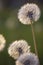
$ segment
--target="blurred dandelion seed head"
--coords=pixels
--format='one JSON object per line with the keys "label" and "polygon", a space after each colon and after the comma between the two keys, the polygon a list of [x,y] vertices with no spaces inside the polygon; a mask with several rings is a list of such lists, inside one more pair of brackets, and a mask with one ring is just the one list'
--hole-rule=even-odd
{"label": "blurred dandelion seed head", "polygon": [[3,35],[1,33],[0,36],[0,51],[2,51],[4,49],[6,41]]}
{"label": "blurred dandelion seed head", "polygon": [[38,58],[35,54],[31,53],[24,53],[26,54],[22,54],[18,59],[16,62],[16,65],[39,65],[39,61]]}
{"label": "blurred dandelion seed head", "polygon": [[35,4],[31,3],[33,4],[29,3],[31,4],[28,3],[26,4],[19,9],[18,16],[19,21],[24,24],[31,24],[31,19],[33,24],[33,21],[37,21],[39,19],[40,15],[40,11],[39,7]]}
{"label": "blurred dandelion seed head", "polygon": [[8,51],[9,55],[15,59],[18,59],[19,56],[24,53],[29,52],[30,52],[30,46],[28,46],[28,44],[25,40],[21,40],[17,41],[17,40],[11,44],[8,49]]}

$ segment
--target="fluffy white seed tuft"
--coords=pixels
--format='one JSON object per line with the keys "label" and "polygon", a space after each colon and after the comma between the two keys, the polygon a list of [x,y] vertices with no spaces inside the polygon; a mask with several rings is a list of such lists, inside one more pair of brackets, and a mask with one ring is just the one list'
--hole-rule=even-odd
{"label": "fluffy white seed tuft", "polygon": [[29,3],[31,4],[28,3],[26,4],[19,9],[18,16],[19,21],[24,24],[31,24],[31,20],[32,20],[32,24],[33,22],[38,20],[40,16],[40,11],[39,7],[35,4],[31,3],[33,4]]}
{"label": "fluffy white seed tuft", "polygon": [[0,51],[2,51],[4,49],[6,41],[3,35],[1,33],[0,36]]}
{"label": "fluffy white seed tuft", "polygon": [[15,41],[9,46],[8,51],[9,55],[15,59],[18,59],[19,56],[24,53],[29,52],[30,52],[30,46],[28,46],[28,43],[24,40],[19,40],[17,41],[18,40]]}
{"label": "fluffy white seed tuft", "polygon": [[38,58],[35,54],[31,53],[24,53],[26,54],[22,54],[18,59],[16,62],[16,65],[39,65],[39,61]]}

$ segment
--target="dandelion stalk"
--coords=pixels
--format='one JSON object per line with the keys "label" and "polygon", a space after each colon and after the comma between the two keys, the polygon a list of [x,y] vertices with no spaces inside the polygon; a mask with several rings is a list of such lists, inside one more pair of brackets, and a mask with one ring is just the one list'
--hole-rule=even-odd
{"label": "dandelion stalk", "polygon": [[[33,24],[31,20],[31,27],[32,31],[33,39],[34,44],[35,54],[38,56],[37,44],[36,43],[35,34]],[[39,64],[40,65],[40,61]],[[38,58],[39,58],[40,57],[38,57]]]}
{"label": "dandelion stalk", "polygon": [[35,36],[34,29],[32,21],[31,22],[31,26],[33,38],[34,46],[35,52],[38,57],[37,45],[36,44]]}

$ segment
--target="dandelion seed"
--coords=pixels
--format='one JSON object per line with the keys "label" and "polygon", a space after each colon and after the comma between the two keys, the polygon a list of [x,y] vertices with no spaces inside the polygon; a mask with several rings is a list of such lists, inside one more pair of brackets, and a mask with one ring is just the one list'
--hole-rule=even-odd
{"label": "dandelion seed", "polygon": [[25,40],[21,40],[17,41],[18,40],[15,41],[9,46],[8,51],[9,55],[15,59],[18,59],[19,56],[24,53],[29,52],[30,52],[30,46],[28,46],[28,44]]}
{"label": "dandelion seed", "polygon": [[18,15],[18,19],[19,19],[21,23],[29,25],[27,24],[31,24],[31,19],[33,24],[33,22],[38,20],[40,16],[40,11],[39,7],[35,4],[31,3],[33,4],[26,3],[28,4],[25,4],[25,5],[20,8],[22,9],[19,9]]}
{"label": "dandelion seed", "polygon": [[0,51],[2,51],[4,49],[6,41],[3,35],[1,33],[0,36]]}
{"label": "dandelion seed", "polygon": [[26,54],[22,54],[18,59],[16,62],[16,65],[39,65],[39,61],[38,58],[35,54],[31,53],[24,53]]}

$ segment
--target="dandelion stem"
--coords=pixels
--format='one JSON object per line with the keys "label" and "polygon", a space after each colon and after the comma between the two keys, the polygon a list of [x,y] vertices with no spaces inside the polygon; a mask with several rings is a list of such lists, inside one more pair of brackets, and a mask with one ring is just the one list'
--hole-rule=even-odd
{"label": "dandelion stem", "polygon": [[[35,53],[38,57],[38,52],[36,43],[35,34],[33,24],[31,20],[31,25],[32,31],[33,39],[34,45]],[[40,61],[39,64],[40,65]]]}
{"label": "dandelion stem", "polygon": [[34,29],[32,21],[31,22],[32,33],[33,37],[34,47],[36,55],[38,56],[37,46],[36,43],[35,36]]}

